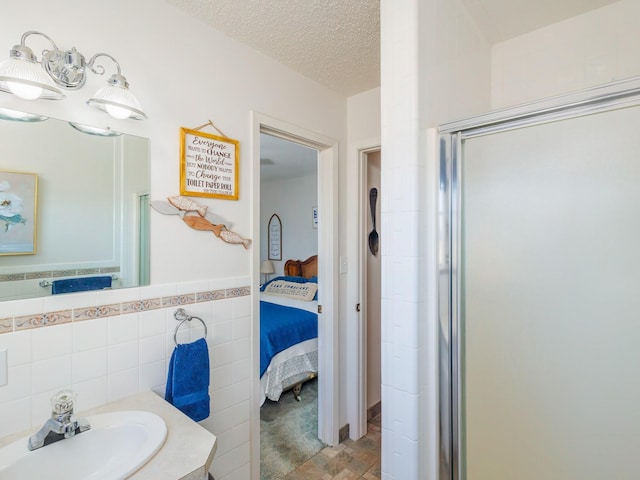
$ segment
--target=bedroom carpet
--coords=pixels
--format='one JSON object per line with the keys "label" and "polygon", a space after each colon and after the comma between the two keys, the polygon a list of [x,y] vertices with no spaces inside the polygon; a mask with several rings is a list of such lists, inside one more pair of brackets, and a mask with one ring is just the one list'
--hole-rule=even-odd
{"label": "bedroom carpet", "polygon": [[325,444],[317,438],[317,378],[305,383],[302,389],[300,402],[295,400],[291,391],[284,392],[278,402],[273,402],[267,399],[261,408],[260,431],[261,452],[260,469],[260,480],[281,480],[324,448]]}

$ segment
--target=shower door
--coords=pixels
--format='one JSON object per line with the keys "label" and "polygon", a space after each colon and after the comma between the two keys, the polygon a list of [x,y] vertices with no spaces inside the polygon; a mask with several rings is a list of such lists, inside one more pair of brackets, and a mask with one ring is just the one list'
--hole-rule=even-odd
{"label": "shower door", "polygon": [[498,127],[454,132],[442,144],[451,146],[444,168],[448,182],[450,256],[446,311],[452,315],[444,336],[449,350],[451,418],[448,426],[453,442],[443,447],[451,462],[449,477],[458,480],[633,480],[640,478],[640,107],[625,102],[624,107],[591,108],[538,122],[529,120],[523,125],[507,122]]}

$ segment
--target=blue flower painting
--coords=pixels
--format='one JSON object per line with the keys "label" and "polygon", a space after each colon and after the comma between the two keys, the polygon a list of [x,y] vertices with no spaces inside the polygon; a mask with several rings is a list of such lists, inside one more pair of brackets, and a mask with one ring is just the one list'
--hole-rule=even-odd
{"label": "blue flower painting", "polygon": [[0,255],[34,254],[36,250],[36,209],[37,175],[26,173],[2,171],[0,175]]}

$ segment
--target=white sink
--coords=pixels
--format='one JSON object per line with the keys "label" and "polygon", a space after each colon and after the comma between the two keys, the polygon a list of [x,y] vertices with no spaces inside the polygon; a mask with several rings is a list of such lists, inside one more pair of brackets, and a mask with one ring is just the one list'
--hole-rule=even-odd
{"label": "white sink", "polygon": [[85,417],[92,428],[69,439],[61,440],[30,452],[27,447],[27,436],[0,449],[0,480],[31,480],[50,479],[79,480],[113,480],[126,478],[137,470],[162,448],[168,430],[164,421],[159,415],[143,411],[120,411]]}

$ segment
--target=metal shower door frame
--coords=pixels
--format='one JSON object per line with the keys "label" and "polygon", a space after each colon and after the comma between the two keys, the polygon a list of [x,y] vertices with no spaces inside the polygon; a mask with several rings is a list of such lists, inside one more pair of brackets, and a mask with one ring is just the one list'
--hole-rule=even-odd
{"label": "metal shower door frame", "polygon": [[640,105],[640,77],[634,77],[626,80],[493,112],[441,125],[439,142],[438,243],[438,269],[439,377],[439,427],[440,457],[439,480],[466,480],[464,468],[464,439],[462,433],[463,418],[462,401],[463,382],[461,341],[464,318],[461,301],[461,240],[463,212],[461,207],[463,166],[463,147],[466,139],[613,110]]}

